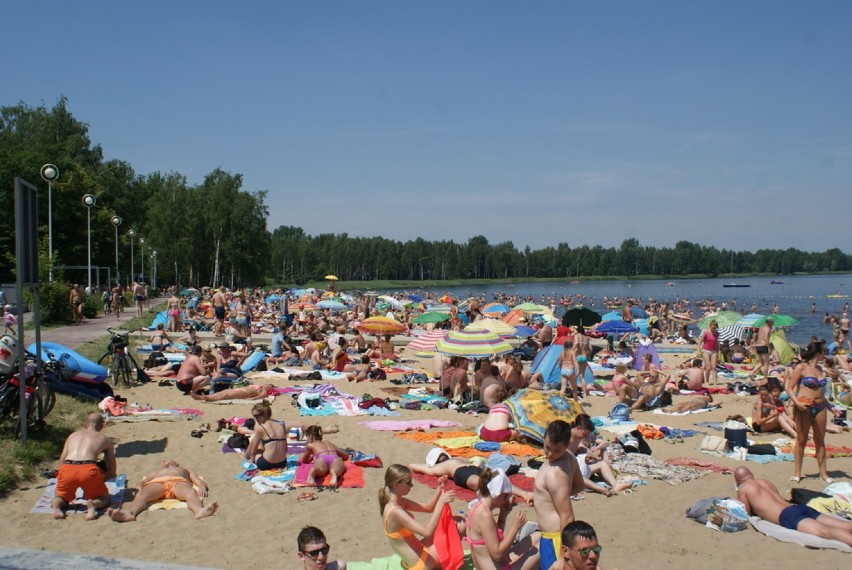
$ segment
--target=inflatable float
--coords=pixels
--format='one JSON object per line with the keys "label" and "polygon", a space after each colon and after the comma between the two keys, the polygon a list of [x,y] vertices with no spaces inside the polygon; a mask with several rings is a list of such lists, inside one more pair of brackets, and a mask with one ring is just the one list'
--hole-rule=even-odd
{"label": "inflatable float", "polygon": [[[47,342],[41,342],[42,352],[41,357],[44,362],[55,360],[64,363],[63,376],[65,380],[90,384],[100,384],[105,382],[107,377],[107,369],[95,363],[73,350],[57,343]],[[34,342],[25,349],[35,355],[36,346]]]}

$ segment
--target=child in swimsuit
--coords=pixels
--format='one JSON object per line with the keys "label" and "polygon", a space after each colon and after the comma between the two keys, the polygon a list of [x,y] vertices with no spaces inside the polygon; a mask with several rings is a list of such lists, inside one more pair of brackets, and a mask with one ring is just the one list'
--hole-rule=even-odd
{"label": "child in swimsuit", "polygon": [[[539,556],[538,549],[539,533],[534,533],[517,542],[513,542],[526,521],[526,515],[518,510],[514,516],[510,516],[512,508],[512,486],[508,478],[502,470],[483,469],[477,489],[477,499],[472,502],[466,521],[466,535],[462,540],[470,549],[475,568],[496,568],[502,570],[510,570],[518,568],[537,566]],[[496,522],[492,513],[497,508],[499,512]]]}
{"label": "child in swimsuit", "polygon": [[[432,538],[440,520],[443,507],[453,501],[455,497],[454,491],[443,491],[444,479],[440,479],[434,497],[427,503],[421,503],[405,498],[411,490],[413,483],[411,470],[404,465],[393,464],[386,470],[383,487],[378,492],[379,505],[383,520],[384,531],[394,551],[401,557],[404,568],[411,570],[439,570],[441,566]],[[431,513],[428,522],[424,525],[412,516],[411,512]],[[418,539],[416,535],[424,536],[424,540]]]}

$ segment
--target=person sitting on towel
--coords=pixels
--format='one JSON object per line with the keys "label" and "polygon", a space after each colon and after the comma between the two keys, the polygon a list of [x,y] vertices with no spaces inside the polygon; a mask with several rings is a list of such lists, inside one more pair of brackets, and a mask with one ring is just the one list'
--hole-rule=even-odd
{"label": "person sitting on towel", "polygon": [[662,411],[666,413],[679,413],[690,412],[719,406],[722,404],[713,404],[713,399],[712,394],[709,393],[697,398],[679,402],[670,406],[663,407]]}
{"label": "person sitting on towel", "polygon": [[836,540],[852,546],[852,522],[823,514],[807,505],[791,504],[782,497],[774,484],[764,479],[756,479],[751,471],[745,467],[737,467],[733,473],[737,486],[737,499],[745,505],[747,512],[788,529],[794,530],[828,539]]}

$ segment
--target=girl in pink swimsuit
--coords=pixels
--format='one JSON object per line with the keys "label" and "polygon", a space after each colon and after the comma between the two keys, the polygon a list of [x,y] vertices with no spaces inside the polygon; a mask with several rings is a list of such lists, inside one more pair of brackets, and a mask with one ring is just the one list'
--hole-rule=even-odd
{"label": "girl in pink swimsuit", "polygon": [[[493,470],[485,468],[480,475],[477,491],[478,498],[473,502],[466,521],[466,536],[462,539],[470,549],[475,568],[508,570],[539,567],[538,542],[540,537],[539,533],[533,533],[514,544],[514,539],[526,522],[526,515],[520,511],[511,516],[512,504],[512,485],[505,473],[499,469]],[[496,521],[492,511],[497,508],[499,512]]]}

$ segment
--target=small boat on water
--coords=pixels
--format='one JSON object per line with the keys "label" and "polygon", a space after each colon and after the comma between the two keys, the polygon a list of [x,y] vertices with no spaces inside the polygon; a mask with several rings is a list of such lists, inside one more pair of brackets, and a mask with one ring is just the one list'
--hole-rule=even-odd
{"label": "small boat on water", "polygon": [[675,283],[673,282],[666,282],[665,286],[670,287],[675,286]]}
{"label": "small boat on water", "polygon": [[825,298],[836,299],[844,299],[849,298],[849,296],[844,294],[830,294],[825,296],[827,297]]}
{"label": "small boat on water", "polygon": [[775,285],[785,284],[784,283],[784,281],[780,280],[772,280],[771,279],[770,284]]}
{"label": "small boat on water", "polygon": [[752,286],[750,284],[734,283],[726,283],[722,285],[724,286],[722,287],[729,288],[741,288],[748,287]]}

